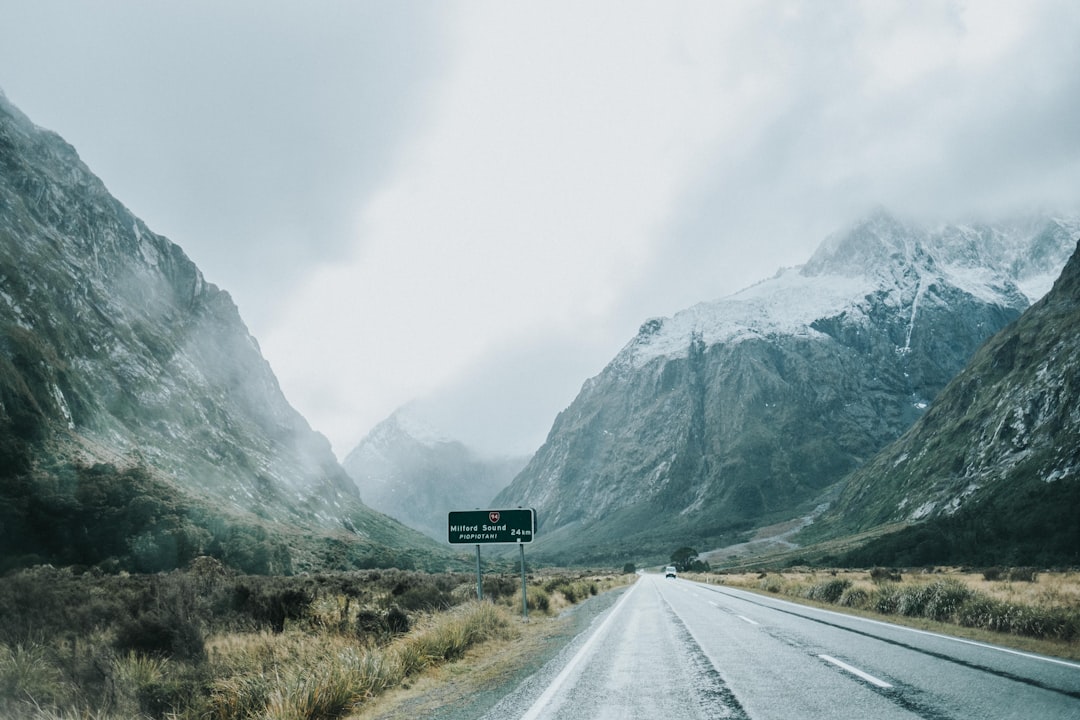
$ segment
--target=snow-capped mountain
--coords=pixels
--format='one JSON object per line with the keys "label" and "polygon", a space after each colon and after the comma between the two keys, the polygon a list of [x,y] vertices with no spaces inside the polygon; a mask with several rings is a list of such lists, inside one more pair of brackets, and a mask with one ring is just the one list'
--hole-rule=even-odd
{"label": "snow-capped mountain", "polygon": [[357,485],[366,504],[438,540],[446,541],[448,513],[453,510],[487,507],[495,495],[506,486],[525,465],[528,458],[485,458],[404,409],[400,409],[373,429],[345,458],[342,465]]}
{"label": "snow-capped mountain", "polygon": [[178,246],[156,234],[114,198],[59,135],[38,128],[0,93],[0,479],[0,568],[35,562],[98,564],[148,570],[173,568],[199,554],[212,554],[252,572],[282,572],[306,567],[393,564],[406,548],[435,547],[419,535],[362,505],[354,485],[333,456],[330,446],[284,398],[273,373],[227,293],[208,282]]}
{"label": "snow-capped mountain", "polygon": [[924,230],[879,211],[848,230],[828,237],[807,263],[723,299],[694,306],[669,318],[650,319],[600,374],[586,382],[577,398],[556,420],[545,444],[495,503],[536,507],[541,527],[533,550],[576,561],[662,555],[679,544],[722,545],[763,522],[791,517],[807,508],[844,476],[906,430],[986,339],[1019,316],[1059,272],[1080,233],[1077,219],[1034,218],[992,225],[953,225]]}
{"label": "snow-capped mountain", "polygon": [[929,410],[910,430],[846,479],[835,503],[813,528],[815,536],[843,535],[887,524],[912,522],[916,525],[855,552],[865,562],[892,564],[954,563],[1072,565],[1080,560],[1080,280],[1080,245],[1049,293],[977,351],[969,365],[942,391]]}

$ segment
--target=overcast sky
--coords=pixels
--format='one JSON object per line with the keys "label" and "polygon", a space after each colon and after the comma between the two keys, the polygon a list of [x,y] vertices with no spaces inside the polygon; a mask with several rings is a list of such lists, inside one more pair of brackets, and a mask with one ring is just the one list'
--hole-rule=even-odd
{"label": "overcast sky", "polygon": [[60,132],[123,204],[185,250],[210,281],[230,292],[290,399],[342,458],[376,423],[410,400],[427,398],[427,412],[445,431],[490,452],[531,452],[541,444],[554,418],[634,334],[645,319],[729,294],[808,258],[823,237],[877,206],[927,221],[1077,207],[1080,185],[1080,4],[1074,0],[842,2],[300,2],[0,0],[0,89],[38,125]]}

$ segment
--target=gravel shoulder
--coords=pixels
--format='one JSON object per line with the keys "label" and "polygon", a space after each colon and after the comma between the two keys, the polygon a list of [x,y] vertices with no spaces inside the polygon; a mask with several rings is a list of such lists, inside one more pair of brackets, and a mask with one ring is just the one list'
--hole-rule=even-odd
{"label": "gravel shoulder", "polygon": [[414,720],[420,716],[429,720],[476,720],[560,654],[616,602],[627,587],[620,587],[590,598],[568,609],[555,618],[533,617],[527,622],[519,620],[515,638],[486,643],[473,649],[462,659],[429,671],[409,685],[377,697],[348,720]]}

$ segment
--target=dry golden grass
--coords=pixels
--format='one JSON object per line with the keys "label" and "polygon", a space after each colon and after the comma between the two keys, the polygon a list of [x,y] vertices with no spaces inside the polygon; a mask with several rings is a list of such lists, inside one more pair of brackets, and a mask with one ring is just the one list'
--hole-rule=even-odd
{"label": "dry golden grass", "polygon": [[[875,581],[868,570],[829,570],[796,568],[779,572],[753,572],[694,575],[691,579],[729,585],[767,594],[777,594],[804,603],[993,643],[1070,659],[1080,658],[1080,572],[1039,572],[1032,581],[1009,579],[1010,572],[1002,572],[999,579],[988,580],[983,573],[954,568],[938,568],[931,572],[902,573],[899,581]],[[964,597],[946,612],[920,614],[904,611],[904,601],[913,597],[932,595],[934,590]],[[842,596],[829,602],[821,601],[821,590],[831,585],[845,587]],[[1032,577],[1030,572],[1012,572],[1015,577]],[[899,600],[900,606],[889,609],[890,600]]]}
{"label": "dry golden grass", "polygon": [[[117,648],[117,629],[106,629],[73,640],[61,635],[50,642],[0,644],[0,717],[24,717],[33,720],[141,718],[166,715],[173,720],[239,720],[246,717],[268,720],[330,720],[358,712],[393,690],[434,683],[432,679],[465,671],[470,676],[494,655],[519,646],[523,631],[532,631],[565,608],[627,580],[619,576],[549,575],[531,578],[529,593],[531,624],[520,623],[521,594],[504,581],[494,601],[467,600],[469,584],[434,593],[435,583],[396,573],[383,584],[396,590],[398,582],[423,603],[454,605],[441,611],[409,610],[407,614],[397,605],[405,593],[366,592],[360,597],[328,592],[319,593],[273,632],[267,624],[255,631],[250,620],[205,625],[210,634],[199,636],[198,653],[167,659],[161,654]],[[498,662],[480,673],[501,671]]]}

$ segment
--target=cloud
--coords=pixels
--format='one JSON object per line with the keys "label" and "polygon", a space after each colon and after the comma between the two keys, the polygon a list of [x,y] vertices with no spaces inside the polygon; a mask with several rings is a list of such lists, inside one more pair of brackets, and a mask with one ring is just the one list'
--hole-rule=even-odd
{"label": "cloud", "polygon": [[600,371],[645,319],[727,294],[806,259],[824,236],[876,205],[931,220],[1077,205],[1080,182],[1080,4],[1067,0],[973,2],[930,0],[710,2],[381,3],[193,2],[149,6],[120,0],[81,5],[41,0],[34,3],[0,3],[0,23],[21,29],[0,44],[0,85],[37,122],[64,134],[123,203],[186,249],[210,280],[232,292],[290,399],[342,456],[376,423],[413,398],[428,398],[429,411],[489,449],[535,446],[585,378]]}
{"label": "cloud", "polygon": [[146,3],[109,0],[84,5],[44,0],[0,8],[9,29],[0,55],[9,71],[0,76],[11,98],[38,123],[62,133],[122,202],[187,251],[210,279],[233,293],[248,323],[260,331],[270,323],[283,296],[309,265],[329,261],[350,252],[351,204],[375,190],[391,171],[403,139],[424,122],[429,85],[438,77],[444,12],[439,6],[412,2],[384,3],[321,2],[317,11],[301,4],[278,1]]}
{"label": "cloud", "polygon": [[[321,269],[290,301],[290,310],[265,343],[285,384],[336,403],[339,419],[351,408],[360,429],[388,414],[407,391],[431,392],[511,338],[587,330],[610,314],[630,280],[645,273],[656,235],[701,147],[729,128],[736,96],[720,99],[707,91],[716,60],[702,32],[691,46],[674,30],[682,18],[670,16],[658,6],[648,12],[622,13],[619,5],[591,13],[550,13],[548,6],[468,5],[455,28],[456,56],[434,112],[437,119],[412,145],[395,178],[359,212],[356,253],[348,262]],[[322,372],[310,372],[321,363],[331,364]],[[349,382],[349,371],[366,375]]]}

